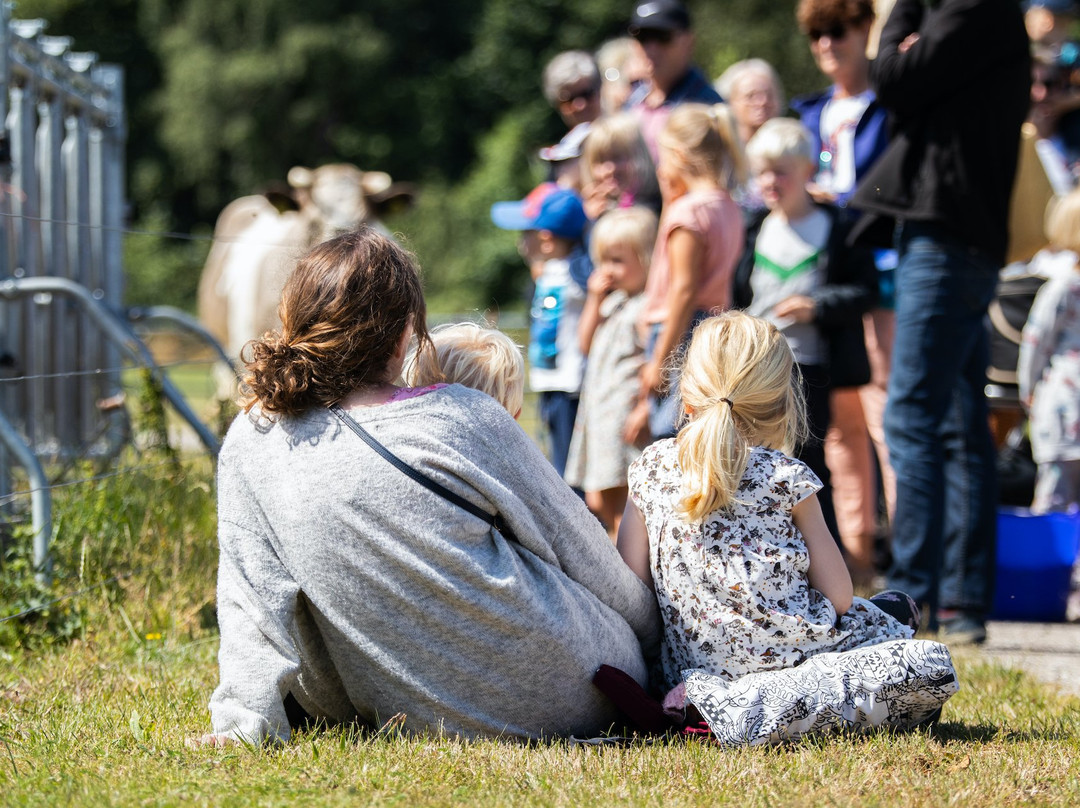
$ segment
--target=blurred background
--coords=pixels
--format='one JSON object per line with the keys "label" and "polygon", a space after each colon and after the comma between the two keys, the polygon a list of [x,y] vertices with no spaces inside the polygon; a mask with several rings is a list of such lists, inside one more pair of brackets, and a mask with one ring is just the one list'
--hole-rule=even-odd
{"label": "blurred background", "polygon": [[[516,251],[514,234],[495,229],[487,216],[492,201],[519,198],[544,177],[535,150],[558,140],[565,128],[541,95],[542,66],[556,53],[571,48],[591,50],[625,31],[631,0],[307,0],[17,0],[15,18],[47,20],[47,33],[73,37],[79,48],[125,68],[128,118],[127,195],[130,203],[124,252],[126,305],[172,305],[194,312],[198,280],[217,214],[231,199],[282,185],[290,168],[344,161],[415,185],[419,195],[412,209],[388,215],[385,221],[418,256],[425,272],[430,312],[522,311],[528,275]],[[733,62],[753,55],[767,59],[779,70],[789,97],[825,86],[794,21],[795,0],[718,0],[689,4],[697,37],[697,62],[711,79]]]}

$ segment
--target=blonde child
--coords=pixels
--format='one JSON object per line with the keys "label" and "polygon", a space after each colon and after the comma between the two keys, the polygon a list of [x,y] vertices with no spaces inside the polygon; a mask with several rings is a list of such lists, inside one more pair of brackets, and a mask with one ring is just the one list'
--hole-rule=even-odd
{"label": "blonde child", "polygon": [[[913,635],[912,628],[868,601],[853,597],[852,583],[836,544],[826,527],[816,495],[821,483],[806,465],[789,455],[806,431],[803,397],[790,346],[774,325],[741,312],[733,311],[704,320],[694,332],[681,373],[681,396],[689,420],[675,439],[654,442],[629,469],[630,496],[618,538],[618,549],[630,567],[655,589],[665,623],[661,659],[666,688],[679,684],[682,669],[701,669],[728,680],[753,672],[791,667],[818,653],[846,650]],[[902,596],[890,595],[890,609],[916,623],[917,610]]]}
{"label": "blonde child", "polygon": [[733,271],[743,249],[744,232],[741,214],[728,192],[735,177],[743,175],[741,159],[725,108],[691,103],[673,109],[658,137],[658,179],[664,206],[646,290],[646,302],[642,320],[648,330],[647,359],[641,374],[641,407],[650,409],[650,427],[655,437],[673,436],[678,418],[676,381],[665,382],[664,368],[687,338],[692,325],[710,312],[730,308]]}
{"label": "blonde child", "polygon": [[[1080,504],[1080,359],[1080,267],[1074,255],[1070,266],[1056,270],[1039,290],[1022,333],[1018,367],[1018,379],[1021,398],[1030,415],[1030,438],[1037,471],[1035,494],[1031,509],[1037,513],[1067,510]],[[1053,247],[1080,255],[1080,190],[1074,190],[1057,202],[1047,217],[1047,235]],[[1073,589],[1068,601],[1067,616],[1070,621],[1080,620],[1080,566],[1079,562],[1073,573]]]}
{"label": "blonde child", "polygon": [[646,419],[631,420],[639,392],[638,375],[644,360],[644,342],[638,324],[644,300],[643,293],[657,231],[657,215],[645,208],[637,206],[614,210],[603,215],[592,230],[591,250],[594,269],[587,284],[587,297],[578,327],[582,351],[587,357],[586,372],[565,475],[568,484],[584,490],[587,505],[615,536],[628,494],[626,468],[640,453],[638,446],[646,442],[649,434]]}
{"label": "blonde child", "polygon": [[580,163],[583,203],[586,214],[593,222],[607,211],[641,204],[659,212],[660,198],[655,166],[642,136],[637,115],[627,112],[600,118],[592,124],[583,145]]}
{"label": "blonde child", "polygon": [[525,371],[521,348],[508,336],[495,328],[487,328],[471,322],[435,326],[429,333],[432,350],[416,351],[410,356],[403,374],[407,384],[416,388],[455,383],[481,391],[497,400],[516,420],[522,409]]}
{"label": "blonde child", "polygon": [[[816,169],[815,150],[808,130],[794,119],[774,118],[763,124],[747,146],[747,155],[768,211],[748,221],[745,252],[735,274],[734,305],[773,322],[786,338],[798,363],[807,410],[809,434],[796,456],[807,464],[824,485],[818,496],[830,532],[839,533],[832,498],[831,480],[823,440],[830,426],[830,390],[862,386],[871,379],[862,317],[878,299],[878,273],[871,250],[847,246],[850,224],[837,208],[817,204],[806,188]],[[872,577],[872,533],[842,534],[854,570],[867,580]]]}

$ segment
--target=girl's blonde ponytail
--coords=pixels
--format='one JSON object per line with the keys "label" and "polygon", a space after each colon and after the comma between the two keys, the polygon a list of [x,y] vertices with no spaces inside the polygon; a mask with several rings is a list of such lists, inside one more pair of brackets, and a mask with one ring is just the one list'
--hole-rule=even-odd
{"label": "girl's blonde ponytail", "polygon": [[677,435],[678,459],[683,478],[683,495],[678,508],[690,522],[700,522],[713,511],[733,505],[752,448],[758,445],[791,453],[806,436],[805,406],[800,381],[791,351],[783,335],[771,323],[736,310],[704,320],[695,330],[685,358],[680,379],[681,400],[692,418]]}

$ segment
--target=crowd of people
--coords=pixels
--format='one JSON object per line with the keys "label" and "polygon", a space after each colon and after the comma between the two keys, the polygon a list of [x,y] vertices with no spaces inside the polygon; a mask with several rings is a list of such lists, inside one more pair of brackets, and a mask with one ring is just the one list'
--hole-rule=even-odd
{"label": "crowd of people", "polygon": [[[1019,398],[1029,410],[1039,474],[1035,510],[1075,508],[1080,494],[1080,271],[1080,192],[1073,191],[1080,148],[1070,118],[1080,106],[1080,52],[1062,32],[1077,10],[1068,2],[996,0],[897,0],[880,20],[872,0],[799,0],[796,18],[828,88],[788,104],[775,69],[759,58],[734,63],[713,85],[695,65],[692,20],[681,0],[649,0],[631,10],[627,37],[554,57],[542,72],[543,92],[568,129],[560,142],[539,151],[550,176],[522,200],[494,204],[493,224],[515,232],[534,285],[526,368],[518,348],[496,330],[468,323],[428,331],[416,267],[409,255],[381,235],[361,231],[318,246],[302,261],[282,295],[282,331],[253,344],[244,408],[222,448],[219,482],[221,682],[211,701],[215,733],[203,741],[285,739],[300,720],[383,722],[399,712],[407,730],[530,737],[601,732],[616,720],[614,707],[591,682],[601,664],[617,668],[658,697],[678,687],[682,671],[692,667],[726,679],[793,666],[814,655],[910,637],[921,621],[948,642],[983,642],[993,597],[997,494],[996,453],[984,391],[989,336],[983,320],[1009,253],[1010,203],[1020,191],[1051,205],[1049,239],[1029,239],[1060,273],[1039,293],[1021,349]],[[536,395],[548,442],[545,456],[517,425],[525,383]],[[889,525],[892,564],[884,570],[875,551],[881,525]],[[855,595],[879,584],[883,572],[895,594],[869,601]]]}

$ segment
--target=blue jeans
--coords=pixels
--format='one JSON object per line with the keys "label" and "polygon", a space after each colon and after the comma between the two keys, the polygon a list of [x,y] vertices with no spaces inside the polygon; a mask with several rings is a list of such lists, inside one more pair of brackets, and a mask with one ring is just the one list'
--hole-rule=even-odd
{"label": "blue jeans", "polygon": [[985,616],[992,604],[995,567],[997,486],[995,449],[988,425],[988,411],[984,390],[989,345],[983,319],[997,283],[997,266],[933,224],[907,222],[898,231],[899,264],[896,275],[896,332],[885,416],[886,441],[897,481],[897,502],[893,530],[893,564],[888,583],[931,607],[930,620],[937,608],[957,609]]}
{"label": "blue jeans", "polygon": [[568,453],[579,404],[579,394],[559,391],[545,391],[538,394],[538,405],[540,417],[549,432],[550,460],[560,475],[564,476]]}
{"label": "blue jeans", "polygon": [[[695,310],[690,323],[677,348],[674,359],[669,359],[666,376],[668,383],[668,388],[663,394],[650,396],[649,426],[653,441],[675,436],[683,422],[684,416],[679,388],[679,378],[681,374],[681,363],[693,332],[697,325],[709,316],[709,312],[704,310]],[[650,325],[644,352],[646,360],[651,360],[655,354],[655,347],[663,327],[663,323],[655,323]]]}

